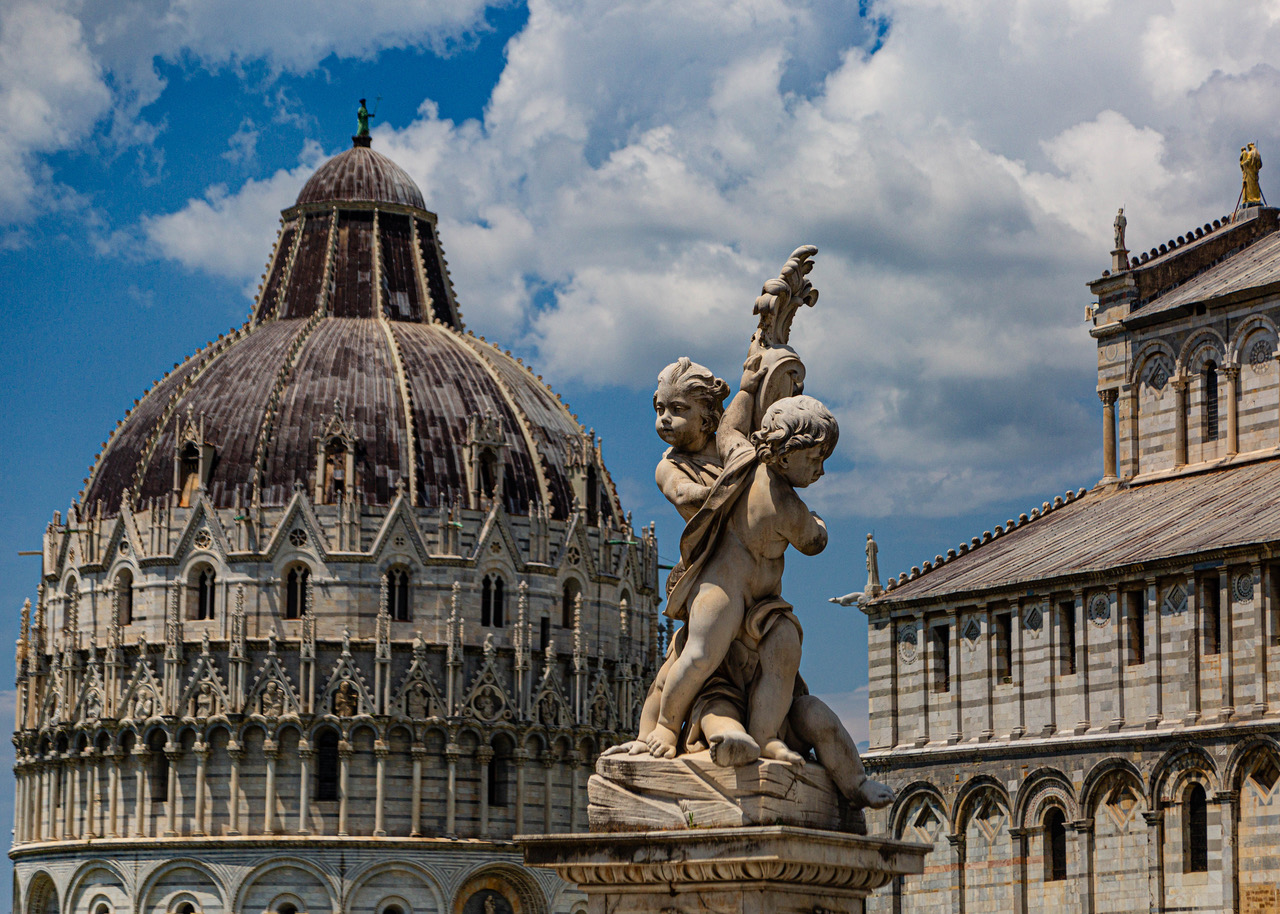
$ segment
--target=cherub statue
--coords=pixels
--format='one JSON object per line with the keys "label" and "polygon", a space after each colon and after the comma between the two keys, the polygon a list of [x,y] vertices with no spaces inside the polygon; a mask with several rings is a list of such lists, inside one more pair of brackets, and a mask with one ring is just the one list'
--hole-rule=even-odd
{"label": "cherub statue", "polygon": [[795,490],[816,482],[839,437],[835,418],[817,400],[802,396],[784,398],[770,406],[758,431],[750,431],[755,392],[764,374],[750,362],[742,387],[727,410],[716,439],[725,468],[703,506],[687,524],[680,546],[686,570],[670,594],[666,614],[686,623],[684,643],[665,680],[658,719],[647,741],[654,756],[675,757],[679,731],[703,685],[724,659],[741,630],[758,641],[777,624],[789,627],[792,633],[760,645],[760,677],[754,686],[748,731],[764,757],[801,762],[777,735],[789,709],[799,664],[800,630],[789,605],[779,597],[786,547],[791,546],[810,556],[823,550],[827,540],[825,524],[803,504]]}
{"label": "cherub statue", "polygon": [[[669,616],[686,619],[642,707],[639,739],[605,753],[650,751],[658,757],[672,757],[682,739],[688,752],[708,748],[714,763],[731,767],[752,762],[762,754],[800,765],[811,748],[854,808],[886,806],[894,797],[889,787],[867,779],[852,738],[832,710],[808,692],[798,673],[801,626],[779,595],[783,554],[788,544],[814,554],[825,546],[825,527],[794,492],[817,480],[839,434],[834,418],[816,399],[794,396],[803,385],[803,364],[786,343],[792,314],[800,304],[812,304],[818,293],[804,280],[814,248],[798,248],[778,280],[770,280],[756,306],[761,325],[753,339],[741,387],[718,430],[715,455],[699,434],[708,406],[699,414],[699,400],[718,407],[722,383],[710,371],[682,359],[662,371],[654,400],[658,433],[671,445],[654,474],[660,488],[689,524],[682,542],[682,567],[688,561],[689,575],[670,582]],[[753,432],[754,417],[762,413],[761,427]],[[673,415],[672,403],[684,414]],[[718,480],[708,488],[702,480]]]}
{"label": "cherub statue", "polygon": [[716,433],[724,411],[723,403],[729,392],[727,384],[707,369],[684,356],[660,371],[653,399],[656,432],[670,446],[656,467],[655,480],[659,488],[686,521],[690,520],[703,504],[722,468],[716,444]]}
{"label": "cherub statue", "polygon": [[1259,173],[1262,166],[1262,160],[1255,143],[1251,142],[1241,148],[1239,160],[1242,173],[1242,205],[1246,207],[1261,205],[1262,197],[1259,180]]}

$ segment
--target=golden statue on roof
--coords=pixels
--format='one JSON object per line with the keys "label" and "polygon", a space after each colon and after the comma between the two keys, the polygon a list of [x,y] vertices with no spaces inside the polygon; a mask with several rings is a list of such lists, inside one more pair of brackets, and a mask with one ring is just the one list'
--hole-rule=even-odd
{"label": "golden statue on roof", "polygon": [[1243,182],[1241,196],[1241,206],[1248,207],[1261,205],[1263,201],[1259,180],[1259,172],[1262,166],[1261,157],[1255,143],[1251,142],[1241,148],[1239,160]]}

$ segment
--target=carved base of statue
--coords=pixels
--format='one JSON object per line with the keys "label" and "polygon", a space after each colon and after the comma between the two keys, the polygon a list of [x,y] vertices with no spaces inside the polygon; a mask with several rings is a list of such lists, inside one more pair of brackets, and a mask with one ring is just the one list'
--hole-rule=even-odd
{"label": "carved base of statue", "polygon": [[922,873],[929,846],[861,837],[835,832],[784,826],[758,826],[747,828],[717,828],[601,834],[517,836],[527,865],[550,868],[588,895],[587,914],[705,914],[709,911],[731,911],[743,914],[810,914],[864,914],[864,898],[896,877]]}
{"label": "carved base of statue", "polygon": [[607,832],[739,827],[757,825],[788,825],[865,835],[865,817],[842,797],[823,767],[814,761],[802,766],[764,759],[734,768],[715,765],[706,750],[669,759],[655,758],[647,753],[634,755],[620,754],[601,757],[588,784],[590,828],[596,832]]}

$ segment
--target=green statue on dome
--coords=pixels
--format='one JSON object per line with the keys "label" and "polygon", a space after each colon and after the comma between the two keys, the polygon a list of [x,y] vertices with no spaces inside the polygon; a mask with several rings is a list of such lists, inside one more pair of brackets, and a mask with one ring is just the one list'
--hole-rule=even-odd
{"label": "green statue on dome", "polygon": [[356,137],[370,137],[369,122],[370,118],[376,116],[371,114],[367,109],[366,104],[366,99],[360,98],[360,106],[357,112],[358,128]]}

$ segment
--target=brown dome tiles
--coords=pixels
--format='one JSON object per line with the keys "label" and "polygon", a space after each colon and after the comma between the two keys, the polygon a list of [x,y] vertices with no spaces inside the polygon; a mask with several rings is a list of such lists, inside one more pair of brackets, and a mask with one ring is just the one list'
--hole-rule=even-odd
{"label": "brown dome tiles", "polygon": [[295,481],[301,481],[311,493],[316,472],[317,440],[324,432],[337,404],[347,431],[356,439],[356,479],[365,503],[386,505],[393,501],[395,483],[404,473],[403,446],[405,419],[389,344],[378,322],[366,320],[323,319],[307,339],[283,393],[265,458],[264,504],[286,504],[291,497]]}
{"label": "brown dome tiles", "polygon": [[251,492],[255,448],[268,397],[293,340],[305,325],[303,321],[281,321],[264,324],[234,345],[205,369],[182,397],[164,429],[146,471],[139,494],[143,499],[168,496],[172,489],[174,476],[173,461],[179,424],[186,421],[188,410],[197,422],[203,417],[206,437],[216,450],[207,493],[215,507],[229,507],[235,504],[235,490],[240,489],[243,503],[248,503]]}
{"label": "brown dome tiles", "polygon": [[297,205],[323,203],[335,201],[361,201],[390,203],[425,209],[425,202],[420,191],[406,172],[389,159],[367,147],[352,147],[322,165],[304,186],[297,199]]}
{"label": "brown dome tiles", "polygon": [[[414,406],[414,424],[417,432],[420,498],[430,505],[467,497],[466,469],[461,463],[468,418],[491,413],[502,422],[508,447],[504,450],[503,499],[507,512],[523,514],[531,500],[542,501],[535,469],[517,420],[497,384],[468,349],[446,329],[433,325],[393,324]],[[558,516],[567,507],[555,504]]]}

